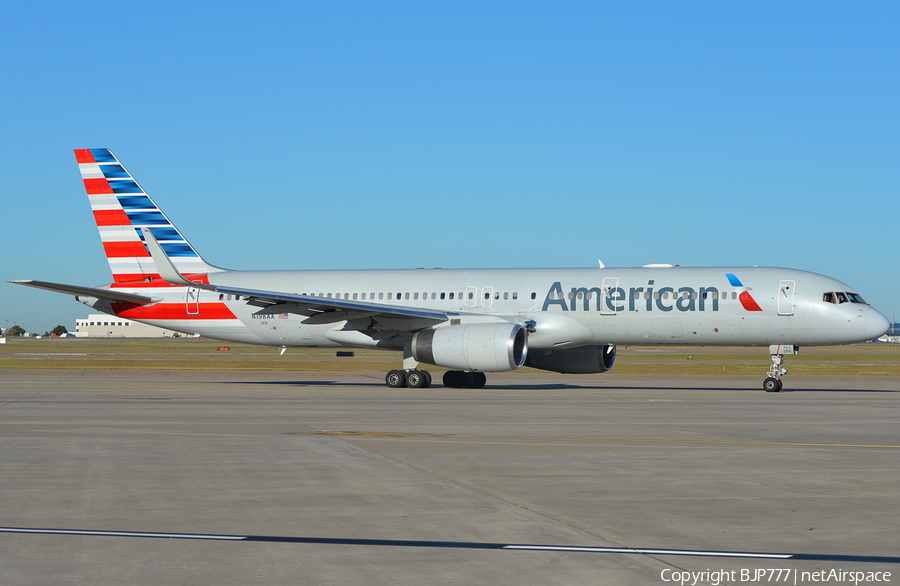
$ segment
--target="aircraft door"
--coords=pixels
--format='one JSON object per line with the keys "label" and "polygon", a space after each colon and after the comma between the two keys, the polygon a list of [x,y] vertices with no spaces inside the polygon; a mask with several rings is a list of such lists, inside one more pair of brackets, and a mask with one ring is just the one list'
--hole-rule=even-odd
{"label": "aircraft door", "polygon": [[779,291],[777,296],[778,300],[778,314],[781,315],[788,316],[793,315],[795,281],[791,280],[781,280],[779,287]]}
{"label": "aircraft door", "polygon": [[473,286],[466,287],[465,300],[465,305],[468,307],[475,307],[477,304],[477,287]]}
{"label": "aircraft door", "polygon": [[188,287],[186,294],[186,311],[188,315],[199,315],[199,304],[200,288]]}
{"label": "aircraft door", "polygon": [[614,293],[617,288],[619,279],[616,277],[607,277],[603,279],[601,287],[600,308],[601,315],[616,315],[616,302],[620,301],[613,298]]}

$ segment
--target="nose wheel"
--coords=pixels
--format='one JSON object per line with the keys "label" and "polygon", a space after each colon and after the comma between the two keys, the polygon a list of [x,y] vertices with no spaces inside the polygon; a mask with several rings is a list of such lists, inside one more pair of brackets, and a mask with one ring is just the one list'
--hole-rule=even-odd
{"label": "nose wheel", "polygon": [[763,387],[766,392],[780,392],[782,389],[782,382],[780,377],[788,373],[787,369],[783,367],[784,354],[799,354],[799,346],[789,345],[770,345],[770,351],[772,362],[770,369],[767,373],[768,377],[764,380]]}

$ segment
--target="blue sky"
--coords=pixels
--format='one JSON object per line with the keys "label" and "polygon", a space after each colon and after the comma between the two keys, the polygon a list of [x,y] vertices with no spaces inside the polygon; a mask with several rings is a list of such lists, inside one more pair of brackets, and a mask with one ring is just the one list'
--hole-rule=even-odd
{"label": "blue sky", "polygon": [[91,312],[69,297],[6,284],[6,280],[27,278],[93,286],[111,281],[72,149],[106,147],[112,150],[208,261],[229,268],[593,267],[649,264],[786,266],[823,273],[848,283],[890,318],[900,311],[897,248],[900,172],[900,4],[885,2],[484,3],[247,3],[12,3],[0,23],[2,167],[3,254],[0,258],[0,324],[20,323],[41,333]]}

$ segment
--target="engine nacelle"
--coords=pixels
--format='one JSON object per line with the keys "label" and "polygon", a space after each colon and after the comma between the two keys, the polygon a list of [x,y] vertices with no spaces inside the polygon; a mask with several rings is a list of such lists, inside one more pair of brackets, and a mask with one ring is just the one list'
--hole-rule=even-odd
{"label": "engine nacelle", "polygon": [[588,345],[569,349],[545,351],[535,351],[527,356],[525,365],[533,368],[567,374],[593,374],[605,372],[612,368],[615,358],[616,348],[612,345]]}
{"label": "engine nacelle", "polygon": [[459,370],[490,372],[498,372],[514,370],[524,365],[527,355],[527,330],[522,325],[508,322],[463,324],[419,331],[412,339],[412,355],[416,361]]}

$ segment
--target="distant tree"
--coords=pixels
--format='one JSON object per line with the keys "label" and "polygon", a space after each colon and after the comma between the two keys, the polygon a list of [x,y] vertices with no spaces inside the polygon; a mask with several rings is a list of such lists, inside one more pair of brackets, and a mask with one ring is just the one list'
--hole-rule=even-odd
{"label": "distant tree", "polygon": [[58,336],[63,336],[68,333],[66,328],[62,325],[58,325],[50,332]]}
{"label": "distant tree", "polygon": [[8,329],[6,333],[7,337],[14,336],[19,336],[25,334],[26,332],[24,328],[18,325],[14,325],[14,326]]}

